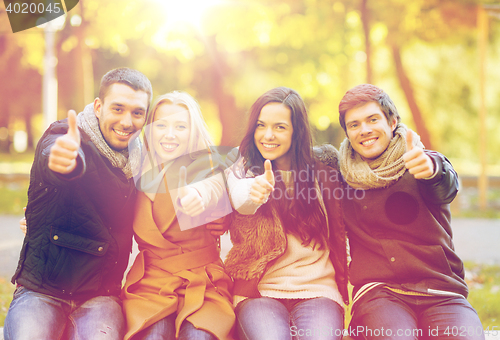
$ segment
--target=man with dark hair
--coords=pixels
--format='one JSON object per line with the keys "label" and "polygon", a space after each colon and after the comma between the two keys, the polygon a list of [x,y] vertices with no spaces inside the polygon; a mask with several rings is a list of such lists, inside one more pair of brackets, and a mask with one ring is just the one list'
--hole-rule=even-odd
{"label": "man with dark hair", "polygon": [[5,322],[4,339],[59,339],[63,337],[73,339],[123,339],[125,325],[119,297],[124,272],[127,266],[132,244],[132,223],[136,192],[132,171],[140,162],[139,141],[135,138],[144,125],[152,94],[152,88],[148,79],[140,72],[125,67],[109,71],[102,79],[99,96],[77,116],[74,111],[70,111],[67,119],[53,123],[44,134],[38,143],[31,172],[26,213],[27,231],[16,272],[12,281],[18,284]]}
{"label": "man with dark hair", "polygon": [[464,279],[464,266],[453,247],[449,205],[458,191],[457,175],[449,161],[442,155],[433,151],[424,150],[418,135],[401,124],[399,115],[393,102],[385,92],[376,86],[365,84],[354,87],[346,93],[339,105],[339,119],[347,137],[340,147],[339,164],[348,190],[357,189],[364,193],[355,195],[344,195],[343,208],[346,227],[350,242],[351,261],[350,266],[350,280],[354,287],[351,323],[349,329],[349,335],[362,339],[394,339],[437,338],[484,339],[481,323],[475,311],[467,301],[468,289]]}

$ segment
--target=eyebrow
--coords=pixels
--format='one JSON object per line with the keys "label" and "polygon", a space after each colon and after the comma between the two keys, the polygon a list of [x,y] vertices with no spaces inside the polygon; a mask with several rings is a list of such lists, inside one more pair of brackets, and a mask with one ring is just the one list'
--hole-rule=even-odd
{"label": "eyebrow", "polygon": [[[274,126],[279,125],[284,125],[289,126],[289,124],[285,122],[278,122],[274,124]],[[256,122],[259,123],[259,122],[262,123],[267,124],[263,121],[259,120]]]}
{"label": "eyebrow", "polygon": [[[185,120],[178,120],[173,122],[175,124],[176,124],[180,123],[189,125],[189,121]],[[163,117],[165,118],[155,118],[154,120],[155,122],[160,121],[167,121],[168,119],[168,117]]]}
{"label": "eyebrow", "polygon": [[[118,102],[112,102],[111,101],[110,106],[120,107],[124,107],[127,106]],[[133,111],[145,111],[147,110],[143,107],[139,107],[141,106],[134,108]]]}
{"label": "eyebrow", "polygon": [[[369,119],[375,116],[381,116],[381,114],[379,113],[374,113],[364,119]],[[358,122],[358,120],[354,120],[346,122],[346,125],[348,125],[352,123]]]}

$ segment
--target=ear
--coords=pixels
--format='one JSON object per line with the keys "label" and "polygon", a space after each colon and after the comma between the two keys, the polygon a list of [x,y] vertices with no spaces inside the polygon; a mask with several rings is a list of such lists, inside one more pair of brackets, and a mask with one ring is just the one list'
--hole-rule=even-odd
{"label": "ear", "polygon": [[97,118],[100,118],[101,114],[101,112],[103,104],[100,99],[100,98],[96,97],[94,101],[94,112]]}
{"label": "ear", "polygon": [[393,123],[392,121],[391,128],[392,132],[394,132],[397,126],[397,119],[393,118]]}

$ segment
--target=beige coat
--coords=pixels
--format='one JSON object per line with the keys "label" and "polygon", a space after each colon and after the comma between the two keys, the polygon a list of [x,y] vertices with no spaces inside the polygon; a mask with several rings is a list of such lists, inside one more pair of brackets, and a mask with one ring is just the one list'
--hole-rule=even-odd
{"label": "beige coat", "polygon": [[232,306],[231,292],[232,280],[225,272],[223,264],[220,258],[216,240],[204,226],[182,231],[179,227],[169,192],[157,193],[153,201],[141,191],[138,195],[134,221],[134,232],[140,251],[127,277],[122,293],[123,307],[127,323],[127,333],[124,339],[129,339],[135,334],[171,314],[176,313],[176,336],[184,320],[191,322],[195,327],[209,331],[221,340],[232,339],[232,329],[235,318]]}

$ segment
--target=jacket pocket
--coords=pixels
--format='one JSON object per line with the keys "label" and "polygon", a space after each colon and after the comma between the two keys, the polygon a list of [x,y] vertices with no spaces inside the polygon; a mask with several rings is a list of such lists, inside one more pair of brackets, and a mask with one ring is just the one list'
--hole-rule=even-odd
{"label": "jacket pocket", "polygon": [[49,250],[47,261],[49,272],[47,277],[49,285],[67,294],[82,294],[94,292],[100,288],[106,260],[105,255],[109,247],[109,243],[92,239],[51,227]]}

